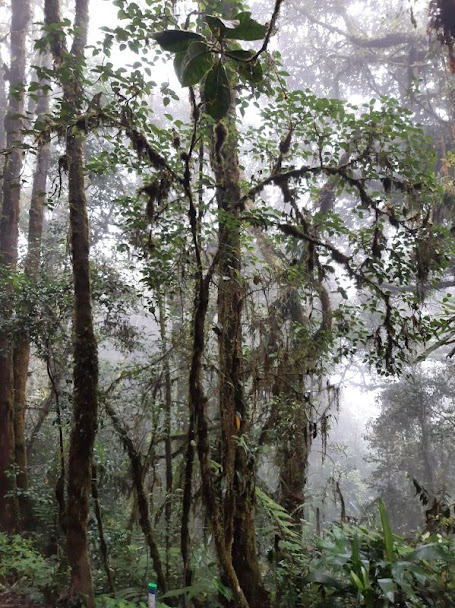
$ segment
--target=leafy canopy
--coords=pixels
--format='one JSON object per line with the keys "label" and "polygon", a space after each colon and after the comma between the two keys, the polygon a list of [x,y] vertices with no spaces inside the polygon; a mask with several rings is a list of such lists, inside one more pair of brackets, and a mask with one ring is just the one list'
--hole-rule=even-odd
{"label": "leafy canopy", "polygon": [[211,34],[207,37],[192,31],[176,29],[154,33],[151,37],[165,50],[174,54],[174,69],[182,86],[187,87],[202,83],[206,112],[216,120],[220,120],[227,114],[231,100],[230,73],[238,75],[241,80],[254,85],[262,80],[263,71],[258,54],[253,50],[239,48],[238,40],[249,41],[261,40],[267,34],[267,27],[252,19],[249,10],[236,15],[231,21],[212,15],[206,15],[206,21]]}

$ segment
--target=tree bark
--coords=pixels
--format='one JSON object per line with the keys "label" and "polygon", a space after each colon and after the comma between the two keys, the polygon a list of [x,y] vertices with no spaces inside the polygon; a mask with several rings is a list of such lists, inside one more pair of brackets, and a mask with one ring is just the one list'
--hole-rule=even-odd
{"label": "tree bark", "polygon": [[235,93],[233,90],[230,111],[224,123],[218,123],[213,129],[211,161],[216,180],[216,190],[219,213],[218,317],[219,371],[219,404],[221,423],[221,436],[224,491],[223,510],[225,551],[229,554],[241,588],[250,608],[268,608],[270,601],[262,582],[257,553],[254,520],[255,494],[255,465],[253,456],[247,457],[244,446],[239,445],[239,440],[249,424],[243,386],[242,354],[242,311],[245,293],[241,272],[241,231],[239,202],[241,195],[237,132],[235,118]]}
{"label": "tree bark", "polygon": [[[203,277],[200,259],[200,252],[196,246],[199,267],[194,304],[193,323],[193,348],[189,382],[189,396],[190,418],[194,417],[197,439],[197,448],[200,466],[203,501],[211,524],[218,560],[227,585],[232,591],[236,608],[250,608],[233,565],[231,553],[226,548],[222,509],[217,494],[211,466],[211,457],[207,418],[207,410],[208,402],[202,385],[202,358],[205,347],[205,327],[209,298],[209,286],[212,276],[211,271]],[[195,240],[196,228],[196,214],[193,207],[190,211],[190,219],[192,226],[193,239]]]}
{"label": "tree bark", "polygon": [[111,593],[115,596],[115,589],[111,570],[109,566],[109,559],[107,543],[105,538],[101,507],[99,497],[98,485],[96,467],[94,463],[92,465],[92,496],[94,504],[99,537],[100,549],[103,565]]}
{"label": "tree bark", "polygon": [[[211,453],[207,418],[208,400],[203,387],[203,368],[202,364],[206,337],[205,328],[209,299],[209,289],[218,260],[218,251],[205,275],[202,261],[198,214],[194,202],[189,180],[190,168],[187,164],[187,174],[184,185],[189,204],[188,214],[197,269],[196,273],[192,325],[192,350],[189,377],[189,386],[190,442],[193,425],[197,443],[197,450],[200,467],[203,502],[212,530],[219,564],[226,582],[233,594],[234,602],[237,608],[249,608],[247,600],[240,586],[238,578],[233,566],[231,553],[226,548],[222,507],[217,493],[211,465]],[[191,453],[187,451],[185,490],[186,501],[191,495],[187,492],[191,485],[191,470],[188,476],[188,469]],[[188,549],[188,536],[182,532],[182,550],[185,566],[189,566],[185,559],[189,556],[183,552]],[[191,571],[185,568],[185,576],[191,576]]]}
{"label": "tree bark", "polygon": [[[6,72],[5,65],[0,55],[0,63],[4,66],[0,68],[0,150],[6,150],[6,141],[5,120],[7,109],[7,100],[5,83],[6,79]],[[3,153],[0,158],[0,213],[2,209],[3,193],[3,173],[5,162],[5,158]]]}
{"label": "tree bark", "polygon": [[12,4],[11,37],[11,63],[9,73],[10,88],[7,114],[5,120],[6,144],[8,152],[6,156],[3,177],[3,194],[2,213],[0,223],[0,261],[5,288],[3,306],[3,328],[0,334],[0,529],[13,531],[17,517],[17,509],[15,497],[6,499],[5,494],[12,491],[15,481],[7,473],[14,460],[13,400],[14,396],[13,375],[12,341],[8,326],[12,318],[11,288],[9,284],[9,275],[16,270],[18,251],[17,252],[18,236],[19,212],[23,152],[22,148],[23,132],[24,96],[23,89],[25,78],[26,52],[26,38],[31,17],[30,0],[15,0]]}
{"label": "tree bark", "polygon": [[[98,402],[98,356],[93,324],[89,260],[89,233],[84,168],[84,132],[74,124],[66,127],[66,158],[68,166],[68,192],[70,216],[70,237],[74,293],[73,344],[74,363],[73,374],[74,397],[73,404],[73,415],[68,464],[67,551],[71,570],[70,595],[82,595],[89,608],[95,606],[87,539],[87,530],[93,449],[97,428]],[[60,68],[59,73],[64,74],[61,67],[65,66],[65,77],[61,79],[64,99],[63,103],[68,123],[80,114],[84,97],[83,82],[84,50],[87,42],[88,16],[88,0],[75,0],[75,29],[71,53],[67,53],[60,32],[54,30],[51,45],[55,66]],[[61,22],[60,0],[45,0],[45,21],[47,26]]]}
{"label": "tree bark", "polygon": [[167,336],[165,312],[165,300],[163,296],[159,295],[159,311],[160,333],[163,356],[163,365],[165,389],[164,394],[165,415],[164,426],[165,467],[166,485],[166,493],[164,510],[165,512],[165,545],[166,555],[165,559],[166,575],[167,582],[169,580],[170,550],[172,510],[173,478],[172,448],[171,433],[172,388]]}
{"label": "tree bark", "polygon": [[[14,420],[15,460],[17,467],[17,487],[19,491],[19,501],[20,513],[26,525],[31,517],[30,506],[26,493],[28,487],[27,472],[27,454],[25,436],[26,390],[30,352],[30,336],[25,332],[19,332],[15,342],[13,360],[14,358]],[[43,226],[43,205],[46,195],[47,179],[50,151],[50,139],[48,133],[43,133],[36,157],[36,161],[29,214],[28,239],[28,247],[24,270],[24,275],[30,284],[36,284],[39,269]],[[49,110],[49,100],[48,89],[44,87],[41,91],[36,109],[38,121],[42,120]],[[41,86],[48,83],[41,82]],[[49,63],[45,60],[44,64]]]}

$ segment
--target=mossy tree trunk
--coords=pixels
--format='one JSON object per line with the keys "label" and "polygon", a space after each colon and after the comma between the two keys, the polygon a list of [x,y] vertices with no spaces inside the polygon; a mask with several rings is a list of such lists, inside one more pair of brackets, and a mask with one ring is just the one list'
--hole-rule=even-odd
{"label": "mossy tree trunk", "polygon": [[[63,106],[68,124],[66,128],[66,158],[68,169],[68,191],[70,218],[70,237],[74,293],[73,340],[74,367],[73,372],[73,415],[68,464],[67,552],[71,571],[70,595],[83,595],[89,608],[94,607],[94,597],[87,541],[87,528],[91,482],[92,453],[97,430],[98,388],[98,363],[97,346],[93,324],[89,260],[89,233],[84,168],[84,133],[76,124],[75,118],[81,113],[84,96],[83,86],[84,50],[87,42],[88,16],[88,0],[75,0],[75,31],[70,54],[66,51],[65,44],[60,32],[53,30],[51,46],[55,66],[58,70],[63,91]],[[45,21],[48,26],[61,22],[60,0],[45,0]]]}
{"label": "mossy tree trunk", "polygon": [[[25,524],[29,523],[30,513],[30,505],[26,498],[26,492],[28,487],[27,472],[27,454],[25,436],[26,391],[30,351],[30,338],[25,330],[16,337],[14,348],[14,420],[15,460],[17,467],[17,487],[19,491],[19,502],[20,512]],[[28,237],[28,246],[24,269],[24,275],[31,285],[36,283],[39,269],[43,226],[43,205],[45,201],[50,151],[50,135],[44,132],[37,152],[29,214]],[[38,121],[42,120],[49,110],[49,99],[48,90],[45,86],[41,91],[36,110]],[[27,314],[27,310],[23,310],[23,315]],[[43,81],[41,85],[47,85]]]}
{"label": "mossy tree trunk", "polygon": [[158,302],[159,308],[160,338],[161,338],[163,358],[164,388],[164,428],[165,468],[166,487],[165,508],[165,519],[166,579],[169,581],[172,511],[173,499],[173,472],[172,451],[171,428],[172,398],[172,389],[169,345],[167,336],[166,319],[166,303],[165,296],[160,294]]}
{"label": "mossy tree trunk", "polygon": [[22,143],[23,139],[24,89],[26,58],[26,38],[31,17],[30,0],[13,0],[12,8],[11,31],[10,35],[11,61],[9,72],[9,80],[10,84],[8,106],[5,123],[7,153],[3,173],[3,199],[0,226],[0,258],[1,276],[4,289],[1,295],[2,303],[2,328],[0,334],[0,529],[11,531],[15,528],[18,514],[15,497],[6,499],[5,494],[14,490],[15,480],[7,475],[14,460],[13,400],[14,400],[12,337],[11,325],[13,312],[12,303],[12,288],[8,278],[16,269],[18,253],[18,236],[19,212],[23,159]]}
{"label": "mossy tree trunk", "polygon": [[239,444],[239,438],[249,427],[249,413],[246,406],[243,387],[242,312],[246,293],[241,264],[241,230],[239,201],[241,196],[237,133],[235,114],[235,91],[233,91],[230,110],[224,122],[216,125],[213,132],[211,162],[216,180],[216,190],[219,213],[219,241],[218,296],[219,396],[224,494],[223,507],[225,538],[225,549],[232,557],[233,566],[250,608],[266,608],[269,604],[269,599],[262,583],[256,547],[256,537],[254,519],[256,466],[253,457],[246,454],[243,446]]}
{"label": "mossy tree trunk", "polygon": [[[193,348],[189,380],[189,397],[190,417],[194,420],[195,434],[197,438],[197,448],[200,466],[203,501],[212,529],[218,559],[226,584],[232,591],[236,608],[249,608],[248,602],[239,582],[237,574],[233,566],[232,555],[226,548],[222,506],[216,490],[214,477],[211,466],[211,455],[207,415],[208,401],[203,387],[202,372],[202,359],[205,347],[205,325],[209,300],[209,287],[212,276],[211,272],[203,276],[198,246],[196,246],[198,261],[198,274],[194,304],[192,346]],[[195,230],[196,214],[193,205],[190,214],[193,236],[196,234]]]}
{"label": "mossy tree trunk", "polygon": [[[6,144],[5,117],[7,110],[7,100],[5,83],[6,77],[6,67],[4,63],[2,68],[0,66],[0,150],[6,150]],[[3,171],[5,163],[5,159],[4,155],[1,155],[0,160],[0,211],[1,213],[3,194],[2,190],[3,180]],[[0,61],[3,62],[0,56]]]}
{"label": "mossy tree trunk", "polygon": [[[203,503],[211,526],[218,560],[225,582],[232,592],[235,608],[250,608],[233,565],[231,552],[227,549],[222,502],[217,489],[213,472],[208,422],[208,400],[204,389],[203,376],[203,359],[206,341],[206,324],[210,293],[210,288],[219,256],[219,251],[215,256],[206,273],[204,275],[198,214],[194,201],[188,177],[184,184],[189,204],[189,221],[196,262],[195,291],[193,309],[191,344],[192,348],[189,377],[189,411],[190,415],[189,442],[190,449],[187,450],[185,475],[181,546],[185,572],[185,581],[190,583],[192,574],[189,559],[189,538],[188,521],[191,498],[192,461],[193,453],[191,446],[194,437],[196,438],[197,450],[200,468]],[[188,167],[187,176],[191,175]]]}

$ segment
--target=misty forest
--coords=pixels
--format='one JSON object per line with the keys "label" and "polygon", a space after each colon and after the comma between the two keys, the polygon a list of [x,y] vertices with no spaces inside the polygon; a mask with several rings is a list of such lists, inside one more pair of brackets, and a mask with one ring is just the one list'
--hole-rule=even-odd
{"label": "misty forest", "polygon": [[455,607],[455,0],[86,0],[0,0],[0,608],[158,608]]}

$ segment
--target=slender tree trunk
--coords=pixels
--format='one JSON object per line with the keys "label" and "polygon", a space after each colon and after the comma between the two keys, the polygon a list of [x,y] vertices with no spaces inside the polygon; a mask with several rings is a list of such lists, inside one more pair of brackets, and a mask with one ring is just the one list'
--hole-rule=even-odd
{"label": "slender tree trunk", "polygon": [[[18,468],[17,485],[19,491],[19,500],[20,512],[26,523],[30,516],[30,504],[26,497],[26,492],[28,487],[27,474],[27,463],[25,435],[26,389],[30,351],[30,337],[25,333],[19,333],[16,339],[14,349],[14,426],[15,448],[15,461]],[[36,284],[39,269],[43,223],[43,204],[45,200],[50,151],[50,141],[49,134],[44,133],[37,153],[29,216],[28,239],[28,249],[25,262],[24,273],[30,284]],[[38,121],[42,120],[49,110],[49,97],[47,88],[41,91],[36,110]],[[42,85],[48,84],[42,81]]]}
{"label": "slender tree trunk", "polygon": [[[4,67],[0,67],[0,150],[3,151],[6,149],[6,141],[5,120],[7,109],[7,100],[5,83],[7,76],[3,60],[0,55],[0,64]],[[3,191],[3,173],[5,162],[5,158],[3,153],[0,158],[0,214],[2,209]]]}
{"label": "slender tree trunk", "polygon": [[172,451],[171,430],[172,392],[170,367],[166,326],[165,301],[160,295],[159,300],[159,310],[160,334],[162,346],[165,389],[165,419],[164,430],[165,436],[164,440],[165,454],[166,487],[165,508],[165,523],[166,577],[169,582],[170,539],[171,535],[173,480]]}
{"label": "slender tree trunk", "polygon": [[[70,215],[70,232],[74,293],[73,343],[74,363],[73,376],[74,390],[73,415],[68,464],[67,552],[71,570],[70,596],[79,594],[84,597],[89,608],[94,607],[94,599],[87,540],[87,528],[91,482],[92,453],[97,429],[98,389],[98,364],[97,345],[93,327],[89,259],[89,232],[84,170],[84,133],[74,125],[67,128],[66,151],[68,170],[68,191]],[[83,84],[84,51],[87,41],[88,15],[88,0],[75,0],[75,31],[70,55],[65,50],[65,46],[59,32],[55,32],[51,45],[55,66],[61,68],[66,61],[67,76],[61,83],[64,95],[64,104],[69,121],[81,112],[84,97]],[[45,20],[47,25],[55,25],[61,21],[60,0],[45,0]]]}
{"label": "slender tree trunk", "polygon": [[121,440],[130,460],[131,465],[133,482],[136,493],[139,516],[139,522],[148,546],[157,577],[161,592],[167,592],[167,584],[158,547],[155,538],[154,532],[150,522],[150,513],[148,501],[143,482],[144,476],[143,464],[140,455],[135,448],[134,444],[113,408],[107,402],[106,410],[112,421],[115,430]]}
{"label": "slender tree trunk", "polygon": [[219,229],[219,249],[220,253],[218,291],[219,355],[219,404],[221,420],[221,436],[223,475],[225,483],[224,520],[227,551],[231,550],[234,533],[233,527],[236,493],[234,485],[235,475],[235,458],[238,433],[236,426],[236,420],[245,422],[245,409],[241,374],[242,356],[242,343],[241,320],[244,291],[242,287],[239,210],[234,206],[241,197],[239,165],[234,110],[234,103],[232,103],[232,112],[226,123],[218,123],[214,129],[212,148],[212,167],[216,176],[218,205],[220,214]]}
{"label": "slender tree trunk", "polygon": [[14,398],[12,344],[11,334],[7,328],[12,319],[13,312],[11,298],[11,289],[8,285],[8,276],[16,270],[20,195],[21,189],[23,127],[25,66],[26,62],[26,38],[31,17],[30,0],[14,0],[12,4],[11,37],[11,63],[9,73],[10,88],[7,114],[5,120],[6,142],[8,153],[6,157],[3,176],[3,200],[0,224],[0,264],[2,268],[1,275],[7,290],[3,295],[3,328],[0,334],[0,529],[9,530],[14,529],[17,516],[14,498],[5,499],[5,494],[13,489],[7,473],[14,460],[13,399]]}
{"label": "slender tree trunk", "polygon": [[[237,608],[249,608],[232,563],[232,556],[226,548],[222,508],[216,490],[211,464],[211,453],[208,429],[208,421],[207,417],[208,401],[203,386],[203,374],[202,363],[205,346],[205,326],[209,301],[209,289],[218,259],[218,252],[205,276],[203,270],[198,215],[194,203],[189,181],[185,184],[189,207],[189,221],[197,268],[196,275],[192,325],[192,349],[189,378],[190,441],[194,422],[194,431],[197,441],[197,449],[200,467],[203,502],[210,522],[219,563],[227,584],[233,593],[234,601]],[[185,497],[188,501],[188,480],[191,480],[191,470],[188,476],[188,469],[191,453],[187,452],[187,467],[185,485]],[[184,559],[189,557],[183,551],[188,549],[188,537],[182,532],[182,552]],[[186,569],[185,576],[191,576],[191,571]]]}
{"label": "slender tree trunk", "polygon": [[189,423],[187,445],[185,453],[185,465],[183,487],[181,530],[180,543],[184,572],[184,582],[186,587],[192,585],[192,578],[193,574],[191,566],[190,545],[190,530],[189,532],[191,506],[192,501],[193,474],[195,451],[194,447],[195,441],[195,417],[193,409],[191,409]]}
{"label": "slender tree trunk", "polygon": [[56,374],[53,368],[55,365],[55,357],[52,356],[52,350],[51,346],[48,342],[46,345],[46,361],[47,373],[50,381],[52,392],[52,396],[55,402],[56,422],[57,422],[59,442],[59,452],[60,470],[58,479],[55,488],[55,496],[58,507],[58,521],[60,530],[65,534],[67,530],[66,521],[66,503],[65,492],[66,470],[63,431],[60,402],[60,392],[59,387],[60,379],[60,375]]}
{"label": "slender tree trunk", "polygon": [[95,463],[92,466],[92,496],[94,504],[99,537],[100,549],[103,565],[111,593],[115,596],[115,589],[111,570],[109,566],[109,559],[107,543],[105,538],[101,507],[99,497],[97,474]]}

